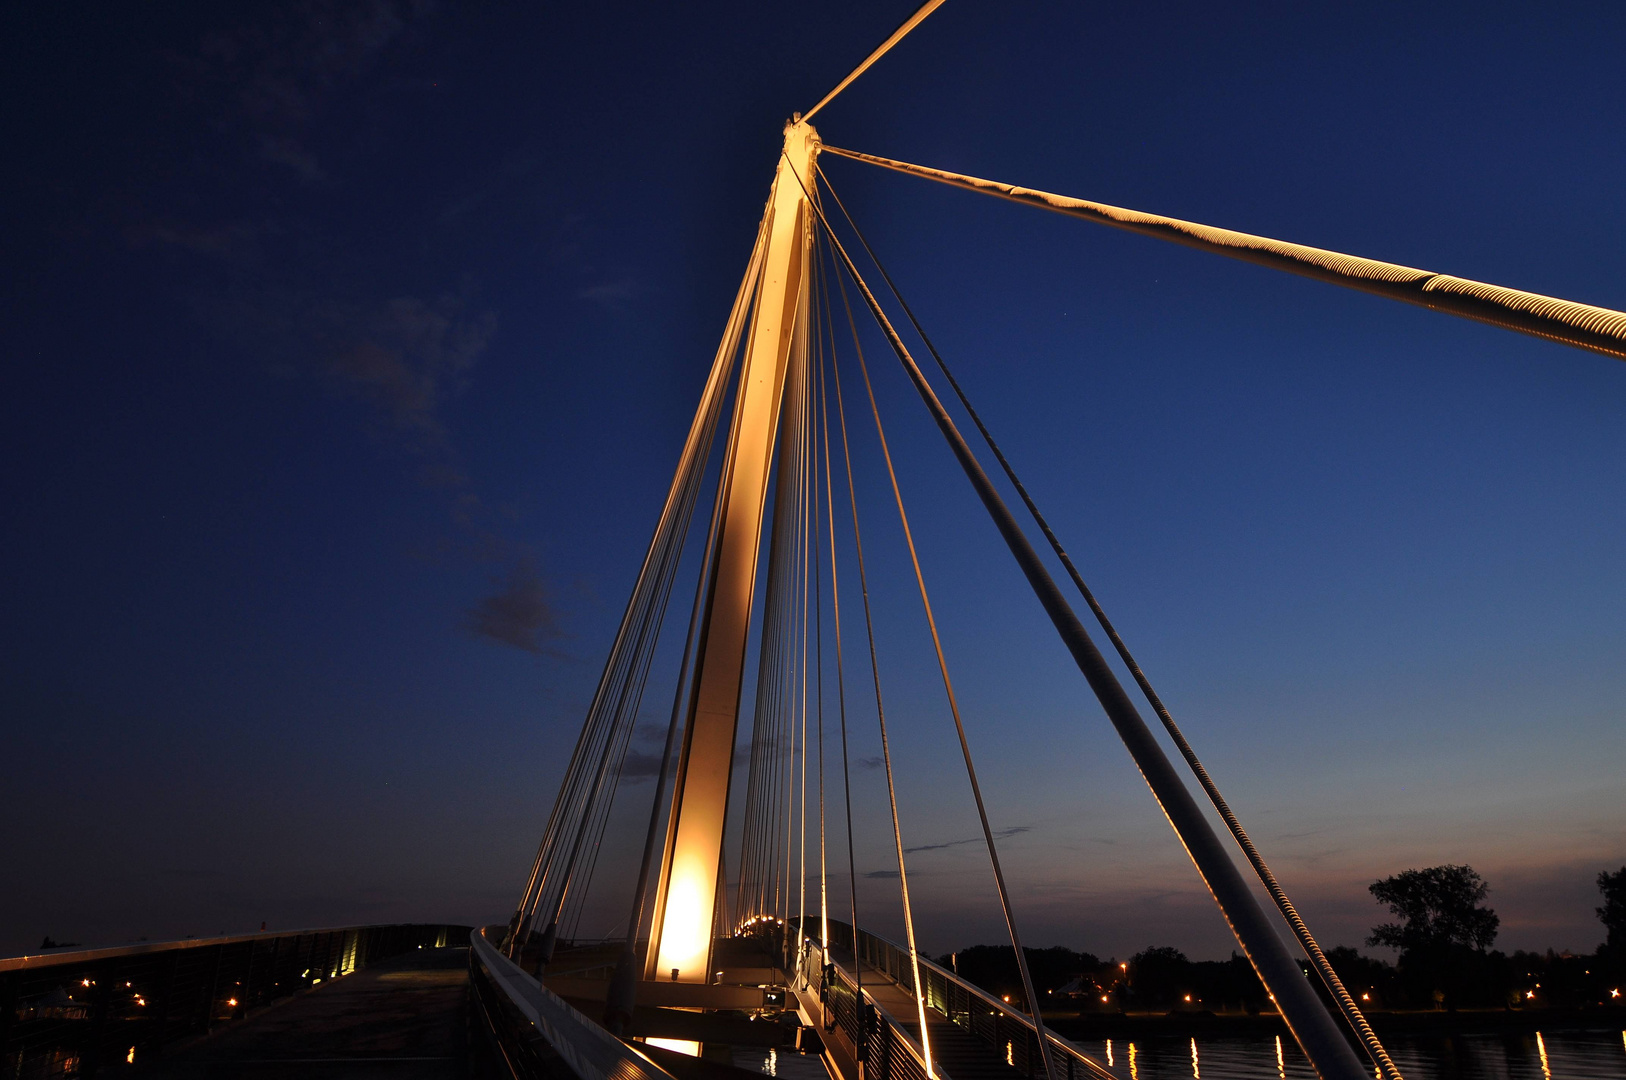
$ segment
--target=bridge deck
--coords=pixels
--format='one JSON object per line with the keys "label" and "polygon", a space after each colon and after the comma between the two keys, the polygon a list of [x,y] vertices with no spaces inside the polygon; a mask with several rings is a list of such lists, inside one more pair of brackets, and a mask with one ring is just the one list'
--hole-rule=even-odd
{"label": "bridge deck", "polygon": [[271,1080],[275,1077],[295,1077],[299,1080],[374,1078],[381,1080],[469,1080],[479,1074],[471,1062],[468,1034],[468,948],[420,949],[319,986],[168,1054],[140,1072],[146,1076],[217,1080]]}

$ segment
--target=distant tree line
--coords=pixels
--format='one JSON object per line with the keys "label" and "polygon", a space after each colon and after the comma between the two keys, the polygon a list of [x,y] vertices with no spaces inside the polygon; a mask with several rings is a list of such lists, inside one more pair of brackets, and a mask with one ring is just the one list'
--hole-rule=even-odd
{"label": "distant tree line", "polygon": [[[1349,947],[1332,948],[1326,955],[1342,981],[1365,1009],[1576,1008],[1601,1005],[1626,1007],[1626,869],[1600,872],[1596,882],[1604,903],[1595,910],[1608,935],[1593,954],[1492,951],[1500,920],[1493,910],[1482,905],[1489,887],[1471,867],[1450,864],[1399,873],[1368,886],[1375,900],[1386,906],[1395,920],[1374,927],[1365,944],[1398,950],[1396,963],[1364,955]],[[1227,961],[1192,961],[1177,949],[1153,946],[1121,961],[1056,947],[1024,950],[1042,1008],[1102,1012],[1132,1011],[1257,1012],[1269,1009],[1269,998],[1248,961],[1236,953]],[[979,945],[945,955],[937,961],[990,993],[1025,1007],[1025,998],[1012,947]]]}

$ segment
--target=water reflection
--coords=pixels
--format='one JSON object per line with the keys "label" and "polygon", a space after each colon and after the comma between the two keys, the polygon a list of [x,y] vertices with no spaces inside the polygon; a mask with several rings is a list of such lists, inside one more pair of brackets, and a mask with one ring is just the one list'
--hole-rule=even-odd
{"label": "water reflection", "polygon": [[[1477,1034],[1449,1036],[1391,1036],[1383,1040],[1405,1080],[1626,1080],[1626,1031]],[[1079,1044],[1124,1080],[1230,1080],[1263,1080],[1274,1073],[1276,1080],[1317,1080],[1313,1071],[1294,1042],[1276,1036],[1190,1039],[1165,1035],[1129,1043],[1126,1055],[1117,1055],[1107,1039]]]}

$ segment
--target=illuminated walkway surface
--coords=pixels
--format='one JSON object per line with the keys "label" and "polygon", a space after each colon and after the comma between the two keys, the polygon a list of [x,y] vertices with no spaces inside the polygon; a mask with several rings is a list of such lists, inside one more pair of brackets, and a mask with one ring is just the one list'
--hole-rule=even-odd
{"label": "illuminated walkway surface", "polygon": [[170,1050],[162,1061],[138,1072],[148,1076],[228,1080],[238,1077],[259,1080],[286,1077],[313,1080],[334,1077],[400,1080],[460,1080],[471,1076],[467,1038],[468,952],[467,947],[419,950],[379,963],[267,1008],[264,1012],[188,1045]]}

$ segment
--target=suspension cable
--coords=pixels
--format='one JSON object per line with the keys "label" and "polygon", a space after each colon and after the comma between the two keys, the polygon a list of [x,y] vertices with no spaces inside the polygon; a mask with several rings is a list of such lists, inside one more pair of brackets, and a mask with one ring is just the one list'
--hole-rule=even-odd
{"label": "suspension cable", "polygon": [[[1165,754],[1007,507],[837,237],[830,229],[818,202],[809,200],[837,254],[858,287],[872,315],[950,447],[1018,565],[1135,762],[1267,989],[1273,994],[1285,1021],[1323,1080],[1357,1080],[1365,1072],[1323,1005],[1302,981],[1303,976]],[[805,191],[808,185],[792,172]]]}
{"label": "suspension cable", "polygon": [[[835,509],[832,486],[826,380],[822,356],[819,382],[825,492],[825,504],[829,511],[827,518],[836,670],[838,711],[842,753],[842,771],[850,903],[853,934],[852,947],[855,1003],[860,1020],[857,1047],[860,1062],[867,1058],[868,1036],[863,1024],[862,965],[858,958],[857,940],[858,914],[851,791],[850,760],[845,704],[843,646],[839,583],[835,542]],[[830,326],[827,283],[824,287],[825,324]],[[832,326],[832,369],[834,364]]]}
{"label": "suspension cable", "polygon": [[[734,301],[650,547],[608,657],[580,739],[549,821],[519,924],[528,926],[552,885],[554,862],[560,853],[557,841],[565,835],[572,820],[580,816],[577,835],[587,823],[587,762],[601,737],[607,750],[615,726],[625,718],[626,684],[643,655],[642,676],[646,679],[653,646],[644,637],[650,605],[657,600],[663,610],[713,441],[722,406],[765,256],[769,223],[765,214]],[[529,934],[517,935],[515,954]],[[608,710],[613,699],[618,708]],[[629,638],[638,640],[629,648]]]}
{"label": "suspension cable", "polygon": [[811,109],[800,118],[804,122],[809,120],[899,42],[937,8],[945,0],[928,0],[901,25],[856,68],[830,91]]}
{"label": "suspension cable", "polygon": [[[811,462],[812,425],[804,421],[802,458],[799,474],[801,484],[803,535],[801,568],[800,663],[801,670],[800,705],[801,750],[800,775],[799,869],[796,966],[799,971],[806,940],[807,876],[807,849],[808,693],[808,612],[811,544],[807,543],[808,529],[813,528],[810,501],[812,495],[808,472]],[[810,290],[804,290],[803,311],[810,310]],[[803,354],[804,378],[808,360],[808,350],[804,341]],[[804,388],[803,409],[810,408],[810,400]]]}
{"label": "suspension cable", "polygon": [[[834,381],[860,583],[865,615],[865,625],[870,657],[882,751],[896,851],[902,904],[920,1027],[920,1038],[927,1077],[935,1078],[924,998],[924,985],[921,978],[907,878],[904,852],[877,660],[862,544],[838,364],[833,362],[831,368]],[[854,327],[854,347],[861,357],[861,347]],[[837,281],[842,290],[845,304],[844,286],[838,276]],[[855,954],[857,928],[855,922]]]}
{"label": "suspension cable", "polygon": [[1520,332],[1626,360],[1626,312],[1594,306],[1386,262],[1006,184],[824,145],[824,152],[1164,240]]}
{"label": "suspension cable", "polygon": [[[1018,931],[1008,891],[950,675],[891,455],[867,367],[860,350],[858,354],[860,367],[919,591],[945,691],[958,738],[991,865],[999,899],[1034,1025],[1046,1077],[1055,1080],[1056,1074],[1038,997]],[[858,333],[843,284],[841,291],[848,321],[856,341]]]}
{"label": "suspension cable", "polygon": [[[818,809],[820,877],[820,938],[821,956],[829,950],[828,882],[826,832],[823,707],[824,674],[822,664],[822,579],[823,545],[820,541],[813,544],[813,583],[814,601],[817,729],[818,749]],[[817,425],[809,423],[813,433],[811,473],[814,537],[822,538],[823,503],[818,484],[818,458],[819,446]],[[817,337],[818,358],[816,371],[822,393],[823,349],[823,334],[821,330]],[[822,281],[822,264],[815,258],[815,283]]]}
{"label": "suspension cable", "polygon": [[1389,1080],[1403,1080],[1398,1070],[1347,988],[1246,832],[1115,627],[962,388],[821,169],[814,167],[855,235],[958,398],[1105,633],[1258,876],[1373,1061]]}

